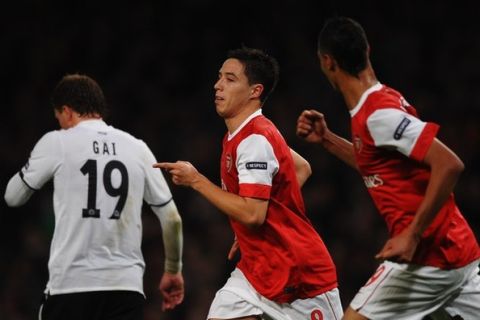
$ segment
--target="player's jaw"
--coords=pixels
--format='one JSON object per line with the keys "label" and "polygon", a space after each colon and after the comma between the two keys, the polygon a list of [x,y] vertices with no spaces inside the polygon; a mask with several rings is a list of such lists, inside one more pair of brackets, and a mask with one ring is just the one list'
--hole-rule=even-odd
{"label": "player's jaw", "polygon": [[215,100],[214,101],[216,108],[217,113],[221,116],[224,114],[226,107],[227,103],[225,98],[217,93],[215,96]]}

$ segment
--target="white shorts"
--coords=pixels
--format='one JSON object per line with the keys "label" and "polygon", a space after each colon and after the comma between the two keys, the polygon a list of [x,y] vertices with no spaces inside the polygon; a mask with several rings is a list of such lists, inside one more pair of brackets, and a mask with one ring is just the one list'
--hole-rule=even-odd
{"label": "white shorts", "polygon": [[446,312],[452,316],[459,315],[466,320],[480,319],[480,291],[479,260],[464,267],[451,270],[445,270],[428,266],[419,266],[408,264],[400,264],[386,261],[379,266],[375,273],[359,291],[352,301],[350,307],[369,319],[383,319],[410,320],[421,319],[429,314]]}
{"label": "white shorts", "polygon": [[230,319],[256,315],[264,317],[264,319],[279,320],[340,320],[343,315],[343,311],[339,295],[338,289],[334,289],[310,299],[299,299],[292,302],[280,304],[272,301],[260,295],[251,285],[240,270],[236,268],[231,274],[225,285],[217,292],[209,310],[208,319]]}

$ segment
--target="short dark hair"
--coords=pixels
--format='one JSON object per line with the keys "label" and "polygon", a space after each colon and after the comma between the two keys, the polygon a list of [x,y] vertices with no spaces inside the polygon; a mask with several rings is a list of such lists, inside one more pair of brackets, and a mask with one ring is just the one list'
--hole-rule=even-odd
{"label": "short dark hair", "polygon": [[51,102],[54,109],[60,110],[62,106],[66,105],[70,107],[81,115],[99,114],[102,118],[106,115],[107,109],[107,104],[102,90],[98,83],[88,76],[80,74],[67,74],[58,83],[52,93]]}
{"label": "short dark hair", "polygon": [[279,79],[279,66],[277,60],[260,49],[249,48],[244,46],[241,48],[229,51],[227,57],[239,60],[244,66],[246,75],[250,85],[253,84],[261,84],[265,87],[260,97],[260,100],[263,104],[273,91],[277,84]]}
{"label": "short dark hair", "polygon": [[359,73],[366,68],[368,61],[367,51],[369,46],[365,31],[359,23],[352,19],[347,17],[334,17],[327,20],[319,34],[318,38],[317,49],[319,53],[331,55],[336,61],[341,69],[354,76],[358,76]]}

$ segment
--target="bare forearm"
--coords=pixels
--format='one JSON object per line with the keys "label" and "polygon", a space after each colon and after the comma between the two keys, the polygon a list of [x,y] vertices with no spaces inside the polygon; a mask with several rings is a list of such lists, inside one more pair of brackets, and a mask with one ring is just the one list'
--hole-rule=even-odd
{"label": "bare forearm", "polygon": [[311,175],[312,174],[312,170],[310,165],[306,159],[305,159],[292,149],[290,149],[292,157],[294,162],[296,175],[299,186],[302,187],[306,181]]}
{"label": "bare forearm", "polygon": [[354,169],[358,170],[358,167],[355,158],[353,146],[351,142],[329,131],[323,136],[322,146],[328,151],[346,163]]}
{"label": "bare forearm", "polygon": [[428,227],[432,222],[447,199],[452,192],[461,172],[461,169],[449,168],[432,168],[431,177],[427,187],[424,199],[419,207],[412,223],[412,230],[415,235],[420,236]]}
{"label": "bare forearm", "polygon": [[214,184],[200,173],[199,178],[190,186],[197,191],[216,207],[221,211],[231,218],[247,226],[253,227],[261,225],[264,221],[268,202],[266,201],[245,198],[240,196],[223,190]]}

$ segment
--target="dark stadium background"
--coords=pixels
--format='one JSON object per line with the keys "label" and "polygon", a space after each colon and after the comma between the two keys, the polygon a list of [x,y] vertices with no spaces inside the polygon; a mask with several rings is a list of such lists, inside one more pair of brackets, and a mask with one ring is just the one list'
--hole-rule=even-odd
{"label": "dark stadium background", "polygon": [[[264,49],[278,59],[281,67],[281,79],[277,89],[264,108],[264,113],[275,122],[290,145],[311,162],[314,173],[303,189],[309,216],[330,250],[337,266],[342,299],[345,307],[356,291],[377,267],[373,257],[386,239],[385,226],[375,210],[358,174],[320,148],[308,145],[295,136],[295,120],[303,108],[313,107],[325,112],[330,129],[348,137],[349,115],[340,97],[330,87],[322,75],[315,55],[317,34],[326,17],[335,14],[352,16],[363,24],[371,41],[373,65],[380,81],[400,90],[417,109],[423,119],[441,124],[440,139],[447,143],[465,162],[466,168],[455,190],[459,205],[478,236],[480,232],[479,206],[480,192],[480,132],[479,128],[480,86],[480,45],[478,11],[465,2],[437,1],[329,1],[235,1],[195,0],[118,2],[108,1],[20,1],[4,3],[0,12],[0,63],[1,123],[0,148],[2,193],[11,176],[23,166],[36,141],[46,132],[58,128],[49,103],[49,95],[57,81],[66,73],[85,73],[97,79],[104,90],[112,111],[106,121],[146,141],[158,159],[163,161],[188,160],[213,181],[219,182],[220,145],[225,129],[223,121],[216,115],[213,102],[213,84],[227,51],[242,45]],[[164,267],[160,225],[147,207],[144,211],[144,253],[147,264],[145,276],[146,307],[145,319],[191,320],[204,319],[216,290],[222,286],[234,264],[225,259],[233,237],[226,218],[192,190],[170,185],[184,222],[184,270],[186,294],[184,303],[173,312],[161,313],[160,294],[155,290]],[[0,320],[35,319],[46,280],[50,238],[53,230],[52,187],[50,183],[21,208],[11,209],[1,202],[0,225]]]}

